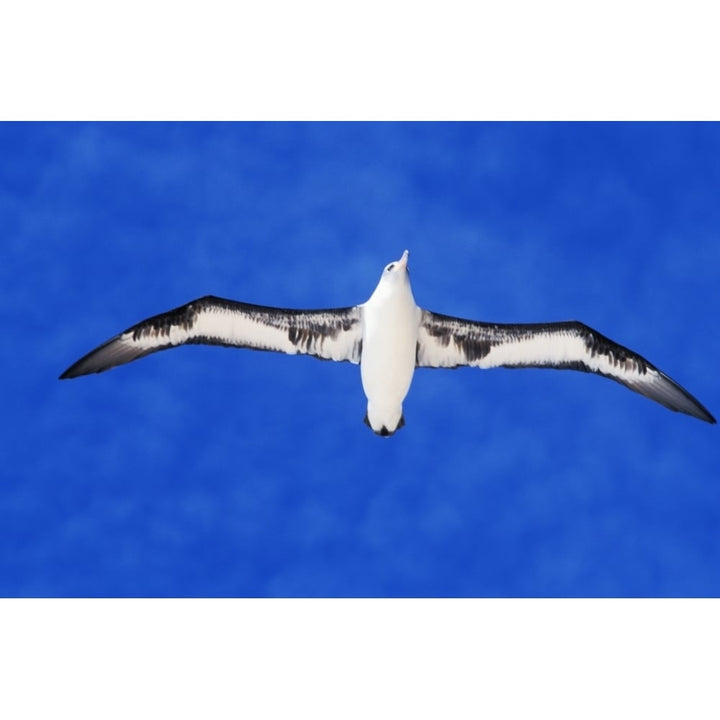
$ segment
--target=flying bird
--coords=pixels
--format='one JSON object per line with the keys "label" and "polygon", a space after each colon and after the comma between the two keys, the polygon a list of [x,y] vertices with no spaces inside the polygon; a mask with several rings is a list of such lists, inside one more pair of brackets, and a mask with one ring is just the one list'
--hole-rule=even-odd
{"label": "flying bird", "polygon": [[680,412],[710,423],[717,422],[707,409],[683,388],[641,356],[607,338],[579,321],[532,324],[497,324],[465,320],[436,313],[417,307],[410,286],[407,249],[400,259],[387,265],[374,292],[365,303],[345,308],[321,310],[280,309],[207,296],[138,323],[94,349],[66,370],[61,379],[102,372],[155,352],[187,344],[208,344],[313,356],[322,359],[360,364],[362,385],[368,401],[365,422],[377,435],[390,436],[404,425],[402,404],[409,390],[416,367],[455,368],[460,366],[521,368],[532,367],[579,370],[610,378],[674,411]]}

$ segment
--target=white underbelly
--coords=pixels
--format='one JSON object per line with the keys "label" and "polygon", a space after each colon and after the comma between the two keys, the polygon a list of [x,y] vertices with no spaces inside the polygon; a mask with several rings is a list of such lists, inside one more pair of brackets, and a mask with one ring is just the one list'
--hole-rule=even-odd
{"label": "white underbelly", "polygon": [[406,311],[397,313],[393,316],[384,315],[381,323],[365,320],[361,364],[361,376],[363,388],[366,396],[372,405],[387,407],[401,404],[409,389],[415,369],[416,351],[420,313],[418,308],[414,307]]}

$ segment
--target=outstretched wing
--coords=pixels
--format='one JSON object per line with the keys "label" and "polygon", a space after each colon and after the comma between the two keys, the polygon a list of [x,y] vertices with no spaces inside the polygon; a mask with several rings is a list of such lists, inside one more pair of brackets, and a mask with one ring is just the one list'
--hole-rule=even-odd
{"label": "outstretched wing", "polygon": [[416,363],[418,367],[445,367],[472,366],[484,368],[501,367],[516,368],[529,367],[571,369],[598,374],[612,379],[674,411],[681,412],[711,423],[716,422],[712,415],[688,392],[638,354],[610,340],[584,324],[574,321],[544,324],[492,324],[463,320],[423,310],[419,331]]}
{"label": "outstretched wing", "polygon": [[238,347],[294,354],[306,354],[324,359],[359,363],[362,344],[361,311],[359,307],[311,311],[265,307],[207,296],[170,311],[147,319],[109,340],[77,361],[61,375],[61,379],[101,372],[152,353],[185,344],[208,344]]}

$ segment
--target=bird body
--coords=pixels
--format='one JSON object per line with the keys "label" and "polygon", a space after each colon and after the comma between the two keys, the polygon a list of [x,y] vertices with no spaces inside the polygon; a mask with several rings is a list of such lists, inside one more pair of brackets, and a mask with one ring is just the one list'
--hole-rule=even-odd
{"label": "bird body", "polygon": [[416,304],[411,290],[407,268],[408,251],[405,252],[400,260],[387,266],[376,289],[368,301],[361,306],[363,322],[363,348],[361,362],[361,377],[364,391],[368,401],[366,422],[376,433],[384,435],[390,434],[403,424],[402,403],[410,388],[416,365],[416,353],[421,311]]}
{"label": "bird body", "polygon": [[465,320],[418,308],[410,287],[407,250],[401,258],[386,267],[374,292],[364,304],[331,310],[297,310],[255,305],[207,296],[138,323],[85,355],[62,374],[61,379],[101,372],[160,350],[187,344],[210,344],[315,356],[324,359],[360,364],[362,385],[368,401],[365,421],[377,435],[389,436],[404,425],[402,402],[408,393],[416,367],[451,368],[462,366],[523,368],[534,367],[581,370],[610,378],[674,411],[680,412],[714,424],[716,419],[694,397],[641,356],[577,321],[531,324],[496,324]]}

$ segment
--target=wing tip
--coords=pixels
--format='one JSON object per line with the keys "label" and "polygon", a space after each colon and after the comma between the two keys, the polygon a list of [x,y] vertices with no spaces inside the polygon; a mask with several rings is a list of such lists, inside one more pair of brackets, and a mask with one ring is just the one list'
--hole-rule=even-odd
{"label": "wing tip", "polygon": [[59,376],[59,380],[71,379],[99,371],[87,369],[88,361],[95,352],[94,351],[84,356],[70,366]]}
{"label": "wing tip", "polygon": [[129,362],[148,353],[124,341],[127,332],[110,339],[82,357],[69,367],[59,376],[59,380],[70,379],[86,375],[104,372],[115,367]]}
{"label": "wing tip", "polygon": [[79,360],[68,368],[59,376],[59,380],[71,379],[82,376],[97,373],[104,372],[115,365],[104,365],[96,364],[92,362],[95,351],[93,352]]}
{"label": "wing tip", "polygon": [[710,424],[717,424],[717,420],[702,403],[682,386],[657,368],[653,369],[660,381],[659,385],[655,386],[648,396],[671,410],[685,414]]}
{"label": "wing tip", "polygon": [[72,379],[83,376],[93,374],[100,373],[110,369],[115,365],[105,366],[93,366],[86,362],[86,358],[83,358],[66,369],[58,378],[60,380]]}
{"label": "wing tip", "polygon": [[698,419],[706,422],[710,424],[717,424],[716,418],[703,406],[699,403],[697,403],[696,412],[690,414]]}
{"label": "wing tip", "polygon": [[717,424],[716,418],[703,406],[699,402],[695,401],[695,402],[684,407],[672,407],[668,406],[670,409],[711,424]]}

